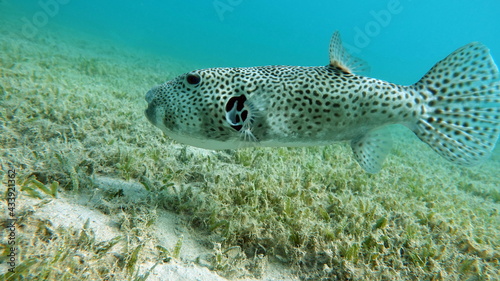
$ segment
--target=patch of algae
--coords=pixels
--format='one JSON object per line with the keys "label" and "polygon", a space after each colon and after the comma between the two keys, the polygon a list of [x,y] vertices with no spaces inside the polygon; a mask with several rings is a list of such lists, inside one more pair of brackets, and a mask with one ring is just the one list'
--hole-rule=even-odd
{"label": "patch of algae", "polygon": [[[395,128],[395,146],[382,172],[369,176],[355,163],[347,144],[307,148],[260,148],[231,151],[209,152],[179,145],[165,137],[147,121],[143,114],[146,105],[143,96],[150,87],[191,69],[166,58],[156,61],[147,55],[92,43],[83,39],[60,38],[47,32],[32,41],[18,36],[14,26],[3,25],[7,35],[0,37],[1,161],[3,184],[8,168],[16,167],[19,182],[26,185],[18,200],[35,195],[29,193],[33,180],[51,187],[59,184],[59,192],[77,197],[81,194],[93,194],[102,201],[95,207],[110,216],[123,215],[120,225],[125,243],[114,255],[108,251],[117,241],[97,242],[86,229],[51,229],[50,223],[29,218],[29,206],[23,209],[25,218],[19,231],[21,271],[16,278],[93,280],[109,278],[117,280],[146,278],[135,271],[135,263],[145,260],[168,262],[165,248],[154,254],[154,242],[145,243],[151,236],[149,229],[156,209],[163,208],[179,213],[198,231],[205,234],[205,241],[215,247],[212,255],[200,258],[200,263],[230,278],[262,275],[268,261],[289,265],[303,280],[500,280],[500,251],[499,160],[496,156],[478,168],[464,168],[448,164],[408,132]],[[110,194],[98,189],[94,181],[95,176],[108,176],[142,183],[150,195],[140,204],[120,201],[120,193]]]}

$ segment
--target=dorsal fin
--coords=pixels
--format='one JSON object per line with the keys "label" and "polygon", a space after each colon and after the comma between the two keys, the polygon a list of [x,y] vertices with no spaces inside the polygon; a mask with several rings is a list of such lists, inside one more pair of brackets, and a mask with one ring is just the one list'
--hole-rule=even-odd
{"label": "dorsal fin", "polygon": [[360,59],[356,58],[349,54],[342,44],[339,31],[335,31],[333,35],[330,42],[329,54],[330,60],[330,66],[337,68],[345,72],[350,73],[354,73],[354,71],[366,71],[369,69],[366,63]]}

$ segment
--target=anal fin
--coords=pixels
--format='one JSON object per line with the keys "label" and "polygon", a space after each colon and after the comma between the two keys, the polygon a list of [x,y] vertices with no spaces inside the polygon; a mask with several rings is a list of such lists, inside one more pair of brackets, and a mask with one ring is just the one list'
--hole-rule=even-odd
{"label": "anal fin", "polygon": [[385,129],[381,129],[379,130],[371,131],[364,135],[351,141],[351,147],[353,151],[355,158],[359,164],[366,172],[371,173],[377,173],[381,169],[386,156],[390,150],[392,145],[392,141],[390,133]]}
{"label": "anal fin", "polygon": [[355,73],[368,72],[370,68],[366,62],[358,58],[351,55],[346,49],[343,45],[341,39],[340,34],[337,30],[331,38],[329,51],[330,61],[329,65],[342,71],[348,73]]}

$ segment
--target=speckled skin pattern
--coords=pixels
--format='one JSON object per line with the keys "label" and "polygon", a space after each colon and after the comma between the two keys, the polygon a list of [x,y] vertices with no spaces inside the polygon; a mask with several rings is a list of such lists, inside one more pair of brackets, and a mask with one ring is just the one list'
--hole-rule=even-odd
{"label": "speckled skin pattern", "polygon": [[[321,67],[266,66],[246,68],[218,68],[199,70],[181,76],[155,89],[155,98],[150,104],[150,108],[155,108],[160,105],[164,108],[163,120],[164,126],[180,133],[184,132],[194,138],[209,139],[226,142],[227,148],[233,148],[235,143],[239,143],[238,148],[245,145],[240,132],[228,124],[226,117],[226,103],[233,97],[244,95],[252,103],[254,119],[251,128],[251,132],[259,142],[268,143],[272,142],[302,145],[306,144],[313,145],[342,140],[349,140],[371,129],[390,123],[415,122],[421,111],[420,105],[423,101],[418,93],[405,90],[404,87],[374,79],[354,75],[329,66]],[[190,85],[187,81],[187,75],[197,75],[203,78],[197,85]],[[251,140],[246,146],[254,145]]]}
{"label": "speckled skin pattern", "polygon": [[337,59],[344,51],[338,47],[340,37],[334,35],[330,52],[331,60],[329,65],[316,67],[274,66],[239,68],[216,68],[197,70],[182,75],[149,91],[145,97],[149,105],[146,114],[149,120],[172,138],[182,143],[209,149],[230,149],[251,146],[303,146],[322,145],[344,140],[350,141],[357,160],[368,171],[378,171],[385,156],[380,150],[390,149],[380,134],[374,134],[378,129],[391,124],[403,124],[416,133],[419,138],[428,144],[438,153],[452,162],[465,165],[477,164],[489,156],[499,138],[500,110],[500,86],[498,70],[485,46],[477,42],[471,43],[459,49],[437,64],[416,85],[402,86],[383,81],[354,74]]}

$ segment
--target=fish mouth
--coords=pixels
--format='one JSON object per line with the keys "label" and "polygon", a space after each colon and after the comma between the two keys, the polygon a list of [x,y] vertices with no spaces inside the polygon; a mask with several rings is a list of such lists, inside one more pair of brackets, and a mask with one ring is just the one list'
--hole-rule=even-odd
{"label": "fish mouth", "polygon": [[150,104],[149,102],[148,107],[145,111],[145,114],[149,122],[156,126],[155,119],[156,108],[151,102]]}

